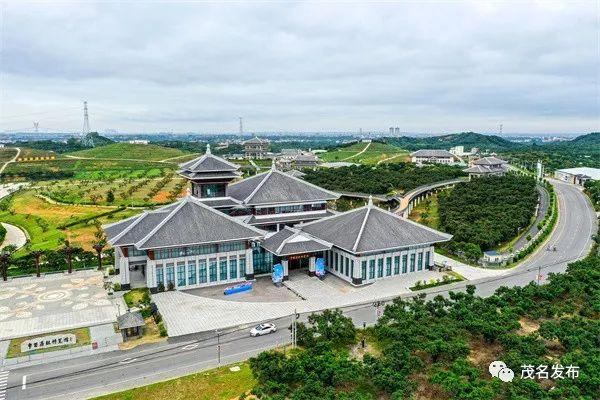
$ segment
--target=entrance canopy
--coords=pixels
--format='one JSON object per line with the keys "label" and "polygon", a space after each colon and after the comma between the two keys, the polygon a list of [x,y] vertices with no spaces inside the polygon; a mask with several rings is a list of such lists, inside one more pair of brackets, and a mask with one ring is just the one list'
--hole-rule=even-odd
{"label": "entrance canopy", "polygon": [[326,251],[331,249],[332,244],[321,239],[316,238],[309,234],[293,228],[291,227],[285,227],[285,228],[267,237],[262,243],[262,247],[268,251],[280,257],[294,255]]}

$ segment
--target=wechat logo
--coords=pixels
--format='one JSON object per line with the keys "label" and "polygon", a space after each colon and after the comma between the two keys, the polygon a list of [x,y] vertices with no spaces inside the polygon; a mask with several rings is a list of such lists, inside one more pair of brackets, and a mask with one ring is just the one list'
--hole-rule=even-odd
{"label": "wechat logo", "polygon": [[503,361],[493,361],[489,366],[489,371],[492,376],[498,378],[504,382],[511,382],[514,378],[514,372],[509,368],[506,365]]}

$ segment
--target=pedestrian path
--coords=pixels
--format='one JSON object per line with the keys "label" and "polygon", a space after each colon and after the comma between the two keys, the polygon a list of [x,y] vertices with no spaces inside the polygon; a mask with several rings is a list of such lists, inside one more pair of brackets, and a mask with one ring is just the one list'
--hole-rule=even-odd
{"label": "pedestrian path", "polygon": [[0,249],[12,245],[19,249],[25,245],[27,241],[27,237],[24,231],[18,227],[4,222],[1,222],[2,226],[6,229],[6,234],[4,240],[0,245]]}
{"label": "pedestrian path", "polygon": [[451,267],[452,271],[456,272],[468,280],[472,280],[502,275],[510,271],[506,269],[493,269],[481,268],[468,265],[455,260],[437,253],[435,253],[434,258],[436,265],[446,265]]}
{"label": "pedestrian path", "polygon": [[8,379],[9,371],[0,371],[0,400],[5,400],[8,383]]}

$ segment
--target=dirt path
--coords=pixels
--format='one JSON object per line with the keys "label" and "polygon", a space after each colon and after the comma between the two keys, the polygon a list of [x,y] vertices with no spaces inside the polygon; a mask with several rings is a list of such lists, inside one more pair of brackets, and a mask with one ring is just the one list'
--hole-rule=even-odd
{"label": "dirt path", "polygon": [[391,157],[386,158],[378,161],[376,165],[380,165],[382,163],[399,157],[406,156],[405,152],[400,154],[397,154]]}
{"label": "dirt path", "polygon": [[351,159],[360,155],[364,153],[370,146],[372,142],[369,142],[361,152],[360,150],[360,152],[348,157],[341,160],[339,161],[345,161]]}

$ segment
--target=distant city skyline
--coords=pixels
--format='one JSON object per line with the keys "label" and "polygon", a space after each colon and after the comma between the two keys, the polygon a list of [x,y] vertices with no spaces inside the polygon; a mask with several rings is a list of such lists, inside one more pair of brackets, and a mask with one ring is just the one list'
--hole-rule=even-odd
{"label": "distant city skyline", "polygon": [[544,133],[549,134],[585,133],[600,130],[600,65],[597,4],[591,1],[551,2],[464,2],[437,3],[275,2],[93,3],[57,2],[3,3],[2,62],[0,66],[0,131],[33,131],[37,122],[39,131],[80,131],[83,126],[83,100],[88,101],[91,131],[235,133],[242,115],[245,132],[372,132],[386,132],[391,126],[403,132],[438,134],[468,131],[497,134],[502,123],[503,135]]}

